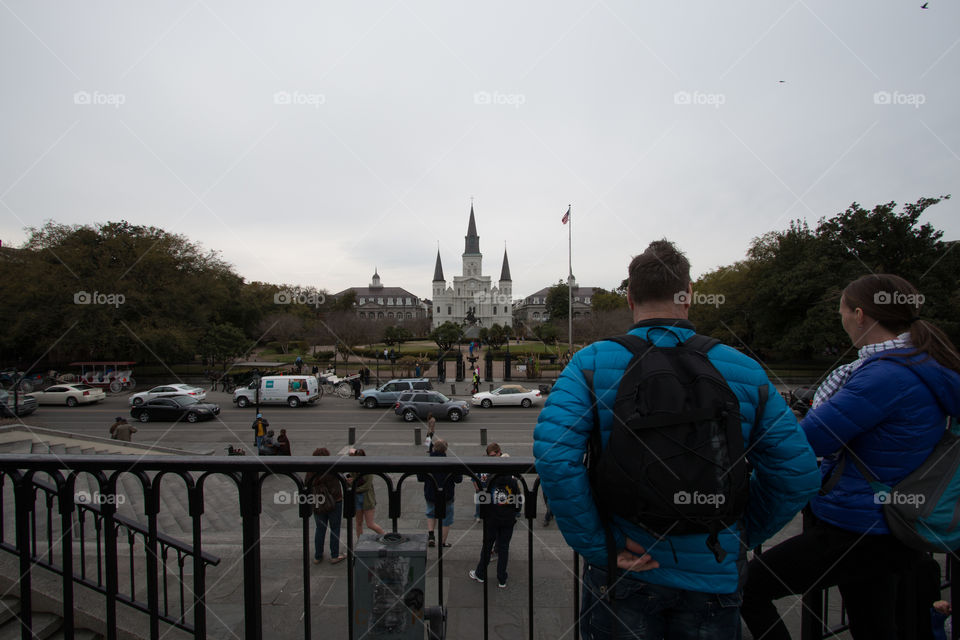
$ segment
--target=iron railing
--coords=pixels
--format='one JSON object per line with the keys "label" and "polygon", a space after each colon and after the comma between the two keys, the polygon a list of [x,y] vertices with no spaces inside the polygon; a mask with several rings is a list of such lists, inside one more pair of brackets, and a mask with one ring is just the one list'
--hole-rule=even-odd
{"label": "iron railing", "polygon": [[[526,637],[535,638],[533,521],[537,518],[539,483],[532,458],[352,457],[212,457],[206,456],[0,455],[0,549],[19,556],[22,638],[31,638],[32,568],[40,567],[61,575],[65,638],[73,640],[74,584],[90,588],[104,597],[107,640],[118,639],[117,608],[120,604],[148,615],[150,638],[161,638],[160,623],[183,629],[197,638],[207,637],[206,567],[218,565],[219,559],[203,551],[204,487],[210,477],[228,478],[238,488],[237,510],[240,516],[245,639],[260,640],[263,636],[261,573],[261,521],[263,481],[272,475],[291,479],[299,492],[307,492],[302,476],[307,471],[336,474],[344,494],[343,515],[346,520],[347,567],[354,566],[354,492],[345,474],[372,474],[382,479],[387,488],[387,513],[393,532],[397,532],[404,482],[420,473],[433,482],[432,474],[459,474],[479,481],[478,474],[513,475],[519,479],[524,499],[527,550]],[[160,487],[168,475],[180,479],[187,494],[192,541],[183,543],[159,531]],[[297,508],[302,525],[303,638],[312,638],[310,566],[312,505],[302,501]],[[817,640],[835,635],[841,629],[827,625],[828,591],[805,594],[802,640]],[[146,526],[117,514],[118,481],[125,473],[137,479],[142,490]],[[15,541],[10,542],[3,528],[3,478],[11,480],[16,514]],[[75,488],[78,474],[88,474],[96,480],[100,504],[77,504]],[[444,546],[437,544],[435,565],[440,609],[444,606]],[[571,637],[578,640],[579,578],[572,578]],[[349,569],[347,606],[349,637],[354,637],[354,575]],[[125,531],[130,581],[120,589],[121,535]],[[483,583],[483,638],[489,635],[489,579]],[[437,486],[436,517],[442,521],[445,504],[442,486]],[[146,598],[139,596],[135,580],[145,573]],[[175,553],[178,571],[167,571],[167,557]],[[91,544],[95,546],[95,569],[86,567]],[[192,584],[187,585],[183,566],[192,563]],[[580,559],[573,553],[573,576],[580,576]],[[168,592],[170,585],[179,595],[179,607]],[[86,521],[92,520],[93,535],[88,539]],[[954,558],[950,558],[950,575],[957,575]],[[142,542],[142,553],[135,552],[138,540]],[[221,512],[229,505],[217,504]]]}

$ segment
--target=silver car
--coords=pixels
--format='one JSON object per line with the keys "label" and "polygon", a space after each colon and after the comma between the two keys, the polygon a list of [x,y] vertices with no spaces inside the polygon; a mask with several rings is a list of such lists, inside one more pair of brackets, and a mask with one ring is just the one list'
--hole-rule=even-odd
{"label": "silver car", "polygon": [[394,408],[395,414],[402,416],[405,421],[412,422],[418,419],[426,420],[431,412],[435,418],[446,418],[453,422],[458,422],[469,414],[469,405],[464,400],[452,400],[437,391],[423,391],[407,392],[401,393]]}

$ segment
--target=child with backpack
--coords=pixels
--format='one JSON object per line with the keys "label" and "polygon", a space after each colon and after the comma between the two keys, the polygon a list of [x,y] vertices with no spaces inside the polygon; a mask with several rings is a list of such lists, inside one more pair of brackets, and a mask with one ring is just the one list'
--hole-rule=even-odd
{"label": "child with backpack", "polygon": [[491,553],[495,544],[497,559],[497,579],[499,588],[506,588],[508,576],[507,569],[509,554],[509,547],[515,525],[523,503],[523,496],[516,478],[510,475],[501,474],[490,477],[486,488],[475,495],[483,522],[483,539],[479,561],[475,569],[469,571],[469,577],[482,584],[487,578],[487,567],[491,557]]}

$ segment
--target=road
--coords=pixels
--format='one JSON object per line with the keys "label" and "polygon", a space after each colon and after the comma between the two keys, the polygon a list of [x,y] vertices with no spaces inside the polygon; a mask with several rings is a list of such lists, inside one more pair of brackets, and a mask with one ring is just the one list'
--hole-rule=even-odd
{"label": "road", "polygon": [[[125,416],[139,430],[134,436],[135,442],[189,450],[223,452],[229,443],[250,450],[253,439],[251,425],[256,413],[253,408],[239,409],[231,401],[231,395],[223,392],[208,392],[206,401],[218,404],[222,410],[217,419],[193,424],[164,422],[136,423],[129,415],[128,395],[109,395],[105,401],[96,405],[74,407],[42,406],[33,414],[24,419],[25,424],[92,436],[109,437],[108,430],[116,416]],[[408,454],[414,442],[414,429],[420,427],[425,434],[425,423],[406,423],[389,408],[364,409],[355,401],[326,395],[316,405],[294,409],[281,405],[263,407],[262,411],[273,430],[286,429],[295,455],[310,454],[314,447],[323,446],[335,453],[348,445],[348,429],[355,426],[357,445],[364,447],[368,455]],[[472,406],[469,415],[459,423],[437,422],[437,432],[454,446],[470,449],[479,447],[469,455],[482,455],[480,429],[487,429],[488,442],[501,442],[513,455],[530,455],[533,429],[539,412],[538,408],[525,409],[518,407],[484,409]],[[7,419],[3,424],[17,424]]]}

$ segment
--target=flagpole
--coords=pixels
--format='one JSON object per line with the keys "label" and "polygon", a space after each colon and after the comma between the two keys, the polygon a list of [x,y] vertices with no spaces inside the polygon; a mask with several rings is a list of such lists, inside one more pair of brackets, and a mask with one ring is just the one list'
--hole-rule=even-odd
{"label": "flagpole", "polygon": [[572,215],[570,215],[571,205],[568,204],[568,261],[568,328],[569,344],[568,355],[572,358],[573,352],[572,313],[573,294],[572,289],[573,278],[572,275]]}

